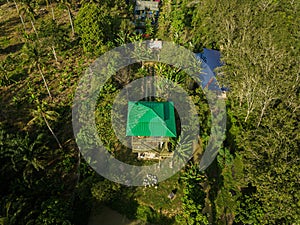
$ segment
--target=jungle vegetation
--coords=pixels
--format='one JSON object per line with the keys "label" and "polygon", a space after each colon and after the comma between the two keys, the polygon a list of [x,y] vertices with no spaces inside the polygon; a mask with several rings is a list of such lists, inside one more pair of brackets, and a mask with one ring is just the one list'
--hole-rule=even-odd
{"label": "jungle vegetation", "polygon": [[[159,184],[158,188],[128,187],[111,182],[98,175],[80,155],[72,130],[72,105],[77,84],[83,72],[100,55],[120,45],[141,40],[145,37],[135,33],[133,22],[134,1],[112,0],[0,0],[0,220],[1,225],[26,225],[35,224],[48,225],[87,224],[89,216],[95,205],[106,205],[133,219],[139,219],[141,223],[164,224],[261,224],[300,224],[299,152],[300,134],[299,122],[300,114],[300,1],[292,0],[165,0],[161,2],[158,24],[154,26],[148,25],[146,31],[148,39],[153,38],[173,42],[196,52],[201,52],[204,47],[219,50],[224,64],[217,72],[218,81],[229,89],[226,100],[227,114],[226,138],[214,162],[204,171],[198,171],[197,160],[190,160],[189,164],[170,179]],[[140,77],[146,76],[150,68],[138,63],[121,70],[107,82],[99,97],[96,115],[100,118],[98,128],[101,138],[115,156],[133,163],[139,163],[128,149],[119,143],[110,124],[110,111],[114,98],[121,87]],[[199,148],[204,149],[210,134],[210,110],[201,87],[192,84],[186,74],[174,67],[157,64],[153,67],[159,76],[163,76],[177,83],[187,90],[197,107],[200,118]],[[173,189],[177,190],[175,199],[170,201],[167,196]]]}

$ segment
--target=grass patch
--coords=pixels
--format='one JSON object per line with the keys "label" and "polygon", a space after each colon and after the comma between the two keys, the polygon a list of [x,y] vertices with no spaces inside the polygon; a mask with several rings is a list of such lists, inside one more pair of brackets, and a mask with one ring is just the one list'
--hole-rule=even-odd
{"label": "grass patch", "polygon": [[[152,208],[156,211],[168,216],[171,217],[175,216],[181,209],[181,198],[183,195],[183,185],[179,181],[180,176],[180,172],[175,174],[175,175],[164,181],[159,183],[157,189],[153,187],[138,187],[136,190],[136,198],[138,202],[142,205],[150,206]],[[169,199],[168,196],[172,190],[176,190],[176,194],[174,199],[172,200]]]}

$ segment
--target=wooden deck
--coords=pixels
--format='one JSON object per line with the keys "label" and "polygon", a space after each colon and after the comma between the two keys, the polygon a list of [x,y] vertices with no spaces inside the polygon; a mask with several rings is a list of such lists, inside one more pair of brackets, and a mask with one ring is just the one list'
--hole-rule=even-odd
{"label": "wooden deck", "polygon": [[171,157],[173,156],[173,152],[169,152],[168,146],[169,138],[165,137],[132,137],[132,152],[134,153],[138,153],[138,158],[141,159],[159,159]]}

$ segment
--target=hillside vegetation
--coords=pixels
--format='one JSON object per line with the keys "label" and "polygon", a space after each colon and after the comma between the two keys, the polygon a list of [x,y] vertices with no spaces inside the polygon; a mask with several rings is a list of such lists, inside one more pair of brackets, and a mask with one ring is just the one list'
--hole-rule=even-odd
{"label": "hillside vegetation", "polygon": [[[213,164],[203,172],[199,172],[196,160],[191,160],[187,166],[171,178],[159,184],[157,188],[129,187],[113,183],[97,174],[81,156],[75,141],[72,128],[72,107],[76,86],[85,69],[99,56],[117,46],[144,39],[141,35],[135,34],[133,19],[134,1],[118,0],[0,0],[0,210],[0,225],[24,225],[37,224],[46,225],[87,224],[91,209],[105,204],[132,219],[154,224],[295,224],[300,224],[299,157],[300,130],[299,126],[300,110],[300,1],[288,0],[194,0],[165,0],[161,2],[158,24],[146,28],[147,37],[173,42],[196,52],[201,52],[204,47],[219,50],[224,64],[217,72],[218,81],[229,89],[226,100],[227,112],[227,123],[226,138]],[[123,69],[107,82],[97,104],[96,121],[101,138],[115,156],[131,163],[141,164],[129,150],[118,142],[111,126],[110,110],[116,95],[121,87],[140,77],[147,75],[152,68],[157,75],[172,80],[186,89],[196,106],[200,118],[199,149],[205,149],[210,133],[210,111],[204,93],[198,85],[190,86],[191,80],[185,73],[174,67],[161,64],[147,65],[137,63]],[[177,190],[175,199],[171,201],[167,196],[173,189]]]}

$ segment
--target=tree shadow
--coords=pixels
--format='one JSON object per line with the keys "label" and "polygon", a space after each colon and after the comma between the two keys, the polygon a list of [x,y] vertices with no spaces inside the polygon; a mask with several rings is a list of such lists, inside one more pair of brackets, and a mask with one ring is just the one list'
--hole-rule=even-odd
{"label": "tree shadow", "polygon": [[175,218],[170,218],[160,213],[156,212],[151,208],[150,208],[152,212],[150,213],[145,214],[147,215],[147,221],[154,225],[154,224],[159,225],[170,225],[174,224],[175,220]]}
{"label": "tree shadow", "polygon": [[113,209],[124,215],[129,219],[134,220],[140,220],[145,223],[151,225],[149,224],[156,225],[154,224],[161,225],[170,225],[174,224],[175,220],[175,218],[170,218],[164,215],[163,215],[161,211],[156,211],[152,208],[148,206],[140,205],[136,199],[135,196],[136,191],[136,187],[127,187],[123,186],[120,191],[115,197],[113,200],[108,203],[108,206]]}
{"label": "tree shadow", "polygon": [[0,26],[1,34],[2,36],[6,36],[14,32],[14,28],[20,23],[21,23],[20,18],[16,16],[12,17],[7,20],[3,21],[0,22]]}
{"label": "tree shadow", "polygon": [[222,170],[218,167],[217,157],[213,162],[207,169],[208,180],[211,186],[211,187],[208,194],[209,194],[209,199],[211,203],[212,217],[212,221],[216,221],[217,220],[216,215],[217,215],[216,208],[215,200],[216,200],[218,195],[218,191],[224,186],[224,180],[222,175],[221,177]]}
{"label": "tree shadow", "polygon": [[22,49],[22,48],[24,44],[25,43],[19,43],[11,45],[10,45],[5,48],[1,48],[0,50],[0,54],[7,54],[14,53]]}
{"label": "tree shadow", "polygon": [[125,215],[128,219],[136,219],[136,212],[138,208],[139,204],[136,200],[134,195],[136,191],[136,187],[128,187],[122,186],[122,188],[120,190],[111,201],[107,203],[108,206],[117,211],[121,214]]}

